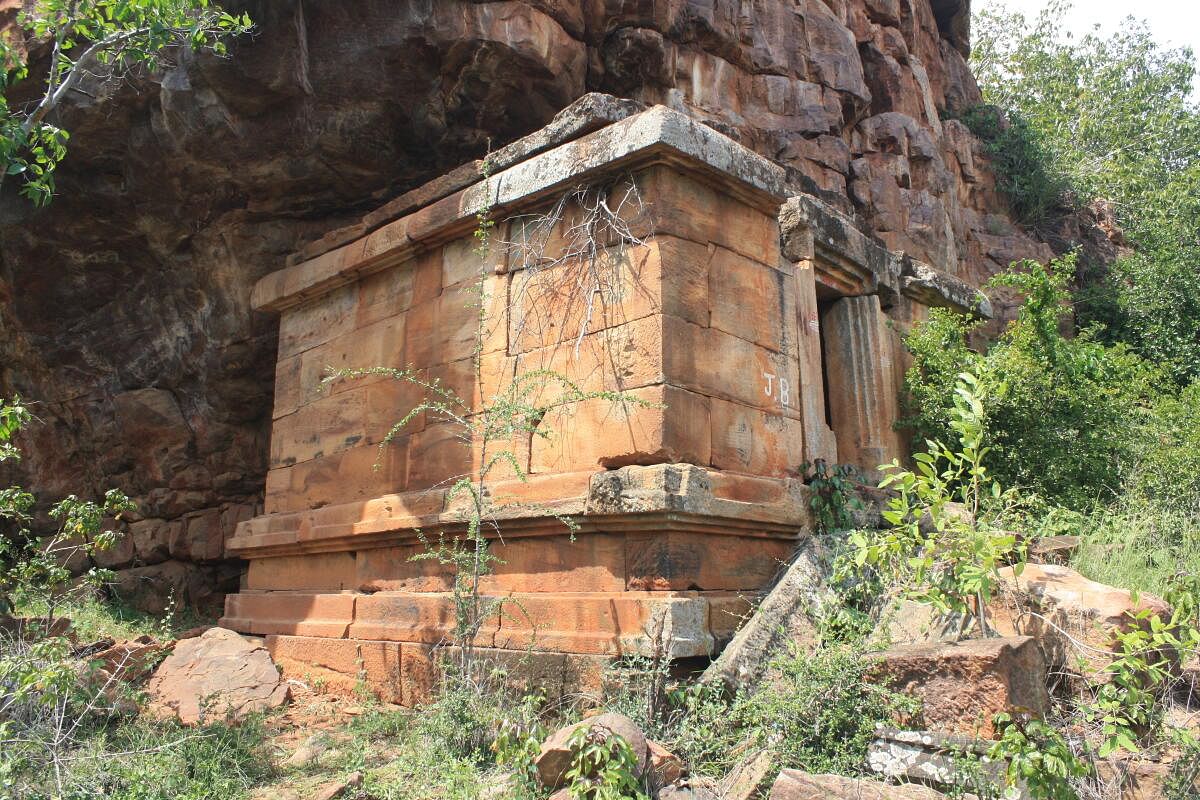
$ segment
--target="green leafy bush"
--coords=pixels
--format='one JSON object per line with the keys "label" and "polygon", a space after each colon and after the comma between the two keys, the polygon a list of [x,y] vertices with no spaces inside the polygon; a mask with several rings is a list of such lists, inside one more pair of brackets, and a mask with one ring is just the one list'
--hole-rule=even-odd
{"label": "green leafy bush", "polygon": [[727,697],[713,688],[699,687],[681,696],[685,710],[671,745],[675,752],[685,758],[696,773],[719,776],[731,768],[748,743],[774,750],[780,767],[854,776],[869,774],[865,755],[878,726],[918,711],[915,701],[875,683],[872,674],[875,662],[859,648],[837,644],[809,652],[795,650],[774,662],[771,680],[765,681],[756,692]]}
{"label": "green leafy bush", "polygon": [[1053,0],[1035,19],[1005,12],[1003,6],[977,10],[972,22],[972,66],[988,107],[968,111],[963,118],[984,141],[998,173],[999,184],[1024,222],[1038,224],[1048,212],[1052,215],[1055,194],[1073,197],[1077,207],[1105,199],[1135,251],[1108,269],[1098,264],[1083,265],[1088,283],[1076,309],[1082,324],[1101,323],[1105,342],[1127,344],[1183,386],[1200,376],[1200,177],[1200,111],[1193,97],[1195,59],[1188,49],[1167,49],[1156,42],[1145,24],[1131,19],[1106,38],[1094,33],[1072,38],[1062,25],[1071,2]]}
{"label": "green leafy bush", "polygon": [[993,527],[983,515],[987,503],[991,514],[999,514],[1013,495],[1002,491],[999,483],[992,480],[985,462],[990,449],[985,445],[987,418],[977,379],[968,373],[958,375],[950,426],[955,436],[954,447],[930,439],[924,451],[914,454],[915,470],[904,469],[896,462],[885,467],[886,476],[879,486],[894,490],[883,516],[891,527],[883,530],[854,532],[849,539],[856,567],[869,567],[881,574],[886,582],[904,589],[910,598],[931,605],[941,615],[966,621],[976,615],[981,632],[988,631],[985,612],[999,578],[1000,567],[1013,563],[1018,573],[1024,566],[1025,552],[1012,532]]}
{"label": "green leafy bush", "polygon": [[1032,228],[1047,227],[1055,222],[1068,210],[1070,183],[1067,177],[1057,170],[1052,151],[1039,130],[1016,111],[1005,112],[995,105],[982,105],[966,110],[960,118],[984,144],[997,179],[997,187],[1006,198],[1017,221]]}
{"label": "green leafy bush", "polygon": [[1138,426],[1149,420],[1144,410],[1156,388],[1156,372],[1122,345],[1109,346],[1097,341],[1092,330],[1065,337],[1060,327],[1071,297],[1065,288],[1075,268],[1071,256],[1045,267],[1029,260],[992,283],[1019,291],[1025,298],[1017,317],[983,356],[967,349],[968,322],[939,312],[905,338],[914,361],[905,378],[905,419],[901,423],[923,438],[949,440],[954,381],[960,372],[971,372],[979,378],[979,390],[988,408],[989,467],[1002,484],[1027,490],[1068,507],[1087,508],[1118,493],[1123,471],[1135,461]]}

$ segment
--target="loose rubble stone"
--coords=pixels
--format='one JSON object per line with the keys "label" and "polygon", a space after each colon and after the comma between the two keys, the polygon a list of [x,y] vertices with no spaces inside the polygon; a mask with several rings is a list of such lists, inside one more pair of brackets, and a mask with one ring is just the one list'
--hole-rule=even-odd
{"label": "loose rubble stone", "polygon": [[772,660],[792,646],[812,648],[817,645],[818,635],[815,618],[821,607],[831,599],[828,581],[830,566],[829,556],[820,542],[814,538],[805,542],[779,580],[719,656],[705,671],[701,679],[704,683],[720,680],[730,689],[753,685],[765,675]]}
{"label": "loose rubble stone", "polygon": [[364,777],[363,773],[355,771],[347,779],[332,782],[320,789],[312,798],[312,800],[335,800],[338,798],[345,797],[349,791],[358,787],[362,784]]}
{"label": "loose rubble stone", "polygon": [[1018,576],[1011,567],[1001,570],[1002,588],[989,607],[990,625],[1003,635],[1030,635],[1040,640],[1049,668],[1074,671],[1081,665],[1089,680],[1103,680],[1104,669],[1111,663],[1116,632],[1131,631],[1136,623],[1130,615],[1145,610],[1169,618],[1171,608],[1166,602],[1145,592],[1135,602],[1130,591],[1109,586],[1090,580],[1069,567],[1029,563]]}
{"label": "loose rubble stone", "polygon": [[151,674],[163,654],[167,651],[168,647],[149,636],[141,636],[136,639],[115,643],[91,656],[91,660],[99,665],[108,673],[116,676],[125,683],[139,683]]}
{"label": "loose rubble stone", "polygon": [[665,787],[681,780],[686,773],[685,765],[681,759],[662,745],[652,740],[648,740],[648,766],[651,786],[655,788]]}
{"label": "loose rubble stone", "polygon": [[1067,565],[1081,543],[1081,537],[1072,535],[1058,535],[1037,539],[1029,548],[1029,555],[1031,560],[1045,564]]}
{"label": "loose rubble stone", "polygon": [[291,768],[300,768],[318,760],[329,748],[330,742],[326,735],[318,733],[306,739],[296,751],[282,763],[284,767]]}
{"label": "loose rubble stone", "polygon": [[646,737],[633,721],[623,715],[612,713],[604,713],[560,729],[550,736],[542,745],[535,761],[539,779],[545,788],[556,789],[562,787],[567,772],[570,768],[573,755],[568,742],[578,729],[591,729],[601,728],[626,740],[637,759],[637,776],[645,772],[649,758],[649,747]]}
{"label": "loose rubble stone", "polygon": [[915,784],[895,786],[868,780],[860,780],[834,775],[815,775],[791,769],[783,769],[770,791],[769,800],[942,800],[946,795],[926,787]]}
{"label": "loose rubble stone", "polygon": [[[992,744],[988,742],[961,736],[949,736],[928,731],[880,730],[869,746],[867,761],[871,770],[890,782],[911,782],[948,788],[960,783],[963,773],[962,760],[980,761],[982,773],[979,777],[989,780],[998,793],[1005,787],[1005,765],[997,762],[981,762]],[[1017,800],[1030,800],[1026,791],[1018,787]]]}
{"label": "loose rubble stone", "polygon": [[656,800],[723,800],[714,789],[703,786],[681,785],[672,785],[664,788],[658,792]]}
{"label": "loose rubble stone", "polygon": [[890,686],[921,701],[920,719],[923,727],[943,733],[993,738],[996,733],[992,718],[999,713],[1027,713],[1043,717],[1049,706],[1046,667],[1037,641],[1030,637],[1004,637],[897,647],[882,653],[875,673]]}
{"label": "loose rubble stone", "polygon": [[289,701],[289,690],[264,647],[246,640],[235,632],[214,627],[199,637],[179,642],[170,656],[158,667],[147,688],[151,711],[159,715],[174,716],[187,725],[215,719],[237,720],[251,713],[277,707]]}
{"label": "loose rubble stone", "polygon": [[778,756],[774,751],[767,749],[753,751],[744,756],[719,783],[717,794],[724,800],[755,800],[767,787],[771,777],[778,766]]}

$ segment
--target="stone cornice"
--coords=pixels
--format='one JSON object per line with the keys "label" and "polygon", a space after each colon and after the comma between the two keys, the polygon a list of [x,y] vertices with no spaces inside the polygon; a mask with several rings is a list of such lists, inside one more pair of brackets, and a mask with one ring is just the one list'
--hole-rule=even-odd
{"label": "stone cornice", "polygon": [[329,292],[364,275],[399,264],[417,252],[465,234],[474,226],[481,211],[500,218],[533,205],[566,188],[665,161],[720,185],[723,191],[773,214],[789,194],[784,168],[680,112],[658,106],[546,151],[542,152],[383,226],[347,244],[264,277],[253,289],[252,304],[257,310],[280,311]]}

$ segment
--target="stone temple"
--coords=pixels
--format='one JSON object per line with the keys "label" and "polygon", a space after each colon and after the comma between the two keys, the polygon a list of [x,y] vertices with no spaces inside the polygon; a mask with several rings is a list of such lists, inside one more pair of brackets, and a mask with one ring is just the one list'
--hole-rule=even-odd
{"label": "stone temple", "polygon": [[[483,581],[485,595],[506,600],[473,642],[501,659],[523,659],[550,694],[595,686],[604,665],[620,655],[666,652],[675,659],[708,658],[717,653],[812,526],[803,462],[852,463],[871,475],[878,465],[904,456],[904,438],[893,429],[904,362],[900,333],[935,305],[989,315],[988,301],[969,283],[888,249],[803,191],[784,168],[678,111],[589,94],[558,115],[548,127],[409,193],[307,249],[254,287],[253,305],[279,315],[280,333],[265,513],[240,524],[228,550],[250,563],[240,592],[227,597],[223,626],[266,637],[273,656],[287,670],[346,688],[363,679],[387,700],[412,705],[429,697],[439,649],[449,644],[455,620],[452,568],[419,556],[440,539],[463,535],[465,499],[448,488],[487,459],[480,441],[461,441],[459,428],[428,410],[392,428],[427,396],[421,386],[375,374],[322,381],[329,368],[406,368],[454,392],[477,413],[524,375],[567,376],[583,393],[620,393],[556,405],[530,432],[491,445],[515,456],[491,470],[486,487],[496,509],[493,551],[501,560]],[[537,391],[563,391],[556,380]]]}

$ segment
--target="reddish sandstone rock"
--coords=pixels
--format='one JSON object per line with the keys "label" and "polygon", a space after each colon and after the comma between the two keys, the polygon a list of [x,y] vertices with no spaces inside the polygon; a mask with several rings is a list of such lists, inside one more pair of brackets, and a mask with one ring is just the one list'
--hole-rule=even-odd
{"label": "reddish sandstone rock", "polygon": [[149,636],[141,636],[136,639],[115,643],[91,656],[91,660],[111,675],[127,683],[138,683],[148,677],[168,647]]}
{"label": "reddish sandstone rock", "polygon": [[178,642],[174,651],[156,670],[147,688],[150,699],[150,710],[157,715],[176,717],[185,724],[195,724],[216,719],[238,720],[251,713],[277,707],[289,701],[289,691],[265,648],[225,629],[213,628],[199,637]]}
{"label": "reddish sandstone rock", "polygon": [[904,646],[887,651],[880,656],[877,674],[895,689],[922,700],[921,718],[924,727],[941,733],[969,735],[990,738],[996,734],[992,720],[997,713],[1028,712],[1039,716],[1045,713],[1049,704],[1046,667],[1036,640],[1029,637],[1011,637]]}
{"label": "reddish sandstone rock", "polygon": [[173,602],[177,608],[185,606],[208,610],[220,607],[224,601],[224,593],[237,590],[241,569],[235,564],[202,565],[172,560],[149,566],[119,570],[110,588],[118,597],[133,606],[153,614],[162,614]]}
{"label": "reddish sandstone rock", "polygon": [[1028,564],[1018,577],[1010,567],[1001,571],[1006,588],[990,605],[989,614],[993,628],[1003,634],[1025,634],[1040,640],[1050,668],[1076,669],[1080,665],[1095,678],[1099,678],[1112,659],[1108,656],[1115,644],[1114,633],[1132,630],[1136,623],[1131,615],[1145,610],[1167,619],[1172,611],[1166,602],[1152,595],[1142,594],[1135,603],[1131,591],[1108,586],[1088,579],[1068,566]]}
{"label": "reddish sandstone rock", "polygon": [[651,786],[660,788],[676,783],[686,774],[686,767],[680,758],[660,744],[652,740],[648,740],[648,763]]}
{"label": "reddish sandstone rock", "polygon": [[790,769],[784,769],[770,790],[769,800],[943,800],[944,794],[916,784],[893,786],[870,780],[860,780],[834,775],[816,775]]}
{"label": "reddish sandstone rock", "polygon": [[573,755],[569,743],[573,734],[580,729],[594,730],[601,729],[624,739],[630,746],[638,762],[637,776],[644,773],[649,762],[649,746],[645,736],[633,721],[619,714],[605,713],[561,729],[550,736],[542,745],[535,762],[540,782],[547,788],[556,789],[562,787],[567,772],[570,768]]}

